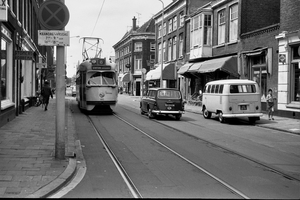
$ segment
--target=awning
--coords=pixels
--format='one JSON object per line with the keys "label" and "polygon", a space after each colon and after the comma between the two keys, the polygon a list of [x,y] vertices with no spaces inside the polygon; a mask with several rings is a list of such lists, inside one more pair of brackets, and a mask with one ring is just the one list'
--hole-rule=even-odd
{"label": "awning", "polygon": [[187,63],[182,66],[180,68],[177,72],[179,74],[183,74],[188,71],[188,69],[194,64],[192,63]]}
{"label": "awning", "polygon": [[[174,63],[171,63],[167,64],[163,64],[163,77],[162,75],[163,80],[174,80],[176,79],[175,74],[175,65]],[[159,66],[153,70],[150,70],[146,75],[146,81],[149,80],[155,80],[160,79],[161,75],[161,65],[157,65]]]}
{"label": "awning", "polygon": [[202,63],[200,68],[198,70],[199,73],[206,73],[213,72],[217,70],[224,71],[236,77],[239,77],[239,75],[237,71],[237,57],[235,56],[231,56],[227,57],[219,58],[216,59],[208,60]]}
{"label": "awning", "polygon": [[128,73],[124,74],[121,78],[121,82],[130,82],[130,75],[131,74]]}
{"label": "awning", "polygon": [[193,65],[189,68],[187,72],[199,72],[199,68],[200,68],[203,62],[195,62],[197,63],[193,63]]}

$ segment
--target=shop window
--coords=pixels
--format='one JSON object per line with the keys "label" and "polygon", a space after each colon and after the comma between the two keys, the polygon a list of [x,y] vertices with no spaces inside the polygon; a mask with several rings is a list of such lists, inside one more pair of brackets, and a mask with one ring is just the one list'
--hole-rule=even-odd
{"label": "shop window", "polygon": [[7,60],[6,55],[7,47],[7,43],[6,41],[2,39],[1,42],[1,100],[5,100],[7,97]]}
{"label": "shop window", "polygon": [[291,72],[290,76],[291,78],[291,97],[291,102],[295,102],[299,103],[300,101],[300,45],[298,44],[299,45],[292,46],[292,55]]}

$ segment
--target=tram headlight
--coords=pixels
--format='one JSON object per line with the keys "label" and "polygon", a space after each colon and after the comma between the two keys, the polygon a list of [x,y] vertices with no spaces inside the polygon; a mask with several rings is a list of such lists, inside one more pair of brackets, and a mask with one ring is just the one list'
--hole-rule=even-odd
{"label": "tram headlight", "polygon": [[232,107],[229,107],[229,111],[232,111]]}
{"label": "tram headlight", "polygon": [[259,110],[259,106],[256,106],[256,110]]}

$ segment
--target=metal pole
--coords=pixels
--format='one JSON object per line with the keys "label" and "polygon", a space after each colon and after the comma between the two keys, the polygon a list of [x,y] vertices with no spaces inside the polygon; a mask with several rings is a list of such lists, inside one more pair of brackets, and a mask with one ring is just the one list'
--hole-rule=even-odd
{"label": "metal pole", "polygon": [[[57,46],[56,49],[57,66],[56,67],[56,127],[55,154],[55,158],[60,159],[64,159],[65,157],[65,142],[64,138],[65,134],[65,47],[63,46]],[[62,3],[64,3],[64,0],[61,0]]]}
{"label": "metal pole", "polygon": [[162,14],[161,29],[161,69],[160,84],[161,89],[163,86],[163,63],[164,59],[163,48],[163,29],[164,13],[164,4],[162,0],[158,0],[162,3]]}

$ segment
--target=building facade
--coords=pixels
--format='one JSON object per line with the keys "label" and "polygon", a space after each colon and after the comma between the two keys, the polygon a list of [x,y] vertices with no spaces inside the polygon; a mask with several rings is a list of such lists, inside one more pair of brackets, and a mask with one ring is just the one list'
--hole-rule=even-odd
{"label": "building facade", "polygon": [[18,115],[23,112],[26,106],[30,104],[31,98],[35,96],[38,89],[41,83],[38,74],[41,75],[46,72],[39,71],[39,62],[44,62],[51,57],[53,61],[53,51],[51,48],[41,47],[38,46],[38,30],[42,29],[38,19],[38,8],[43,1],[36,1],[30,0],[26,1],[20,0],[9,0],[1,4],[1,20],[0,24],[1,28],[1,40],[0,44],[1,48],[1,95],[0,126],[1,126],[15,118]]}
{"label": "building facade", "polygon": [[144,24],[140,27],[137,26],[135,16],[132,20],[132,29],[125,34],[121,40],[116,43],[113,47],[115,50],[115,59],[119,74],[118,78],[119,86],[123,91],[132,95],[141,96],[146,89],[147,86],[144,83],[145,75],[153,66],[155,58],[155,38],[154,23],[154,19],[150,19]]}
{"label": "building facade", "polygon": [[293,118],[300,119],[300,25],[299,16],[300,2],[298,1],[281,0],[280,9],[280,30],[276,37],[278,47],[278,51],[275,62],[278,64],[278,69],[275,71],[278,77],[277,96],[277,114]]}

